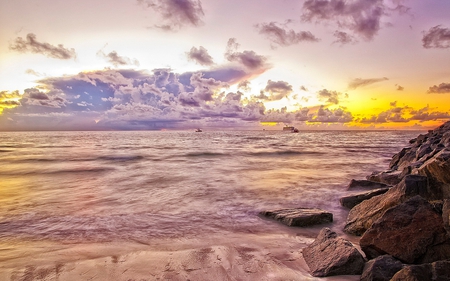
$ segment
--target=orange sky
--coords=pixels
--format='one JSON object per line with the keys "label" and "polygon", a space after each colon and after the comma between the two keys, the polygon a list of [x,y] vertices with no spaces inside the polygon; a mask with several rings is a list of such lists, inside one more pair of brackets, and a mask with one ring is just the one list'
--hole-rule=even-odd
{"label": "orange sky", "polygon": [[304,129],[430,129],[450,119],[450,1],[390,0],[351,0],[340,6],[338,0],[317,1],[231,0],[138,0],[134,1],[106,0],[18,0],[0,1],[0,130],[91,130],[216,128],[221,129],[278,129],[286,123]]}

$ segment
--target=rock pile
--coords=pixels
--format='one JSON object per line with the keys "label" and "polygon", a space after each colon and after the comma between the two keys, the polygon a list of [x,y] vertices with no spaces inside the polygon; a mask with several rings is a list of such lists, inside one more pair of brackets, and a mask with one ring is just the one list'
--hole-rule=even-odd
{"label": "rock pile", "polygon": [[[344,230],[348,234],[361,236],[360,246],[368,261],[363,269],[360,264],[360,258],[349,257],[350,250],[336,247],[337,244],[344,244],[350,247],[349,242],[338,237],[325,228],[311,245],[303,250],[303,254],[313,276],[326,276],[338,274],[362,274],[361,280],[450,280],[450,121],[441,126],[410,141],[410,145],[394,155],[387,171],[373,173],[364,180],[358,181],[352,180],[348,189],[365,190],[364,192],[341,198],[341,205],[351,209],[348,216]],[[325,253],[322,264],[310,257],[319,255]],[[328,263],[329,257],[333,257],[337,264]],[[346,260],[359,260],[354,264]]]}

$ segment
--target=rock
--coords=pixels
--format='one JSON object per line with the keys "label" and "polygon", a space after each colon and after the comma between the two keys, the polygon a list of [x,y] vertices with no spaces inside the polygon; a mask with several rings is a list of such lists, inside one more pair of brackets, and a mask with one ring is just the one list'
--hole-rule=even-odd
{"label": "rock", "polygon": [[311,275],[317,277],[321,277],[337,275],[354,275],[361,274],[365,261],[360,252],[355,248],[351,242],[342,238],[338,237],[336,233],[327,228],[323,228],[313,243],[303,249],[303,256],[311,272]]}
{"label": "rock", "polygon": [[[412,149],[410,148],[403,148],[401,151],[393,156],[391,161],[389,165],[390,170],[391,169],[398,166],[399,161],[403,158],[406,153]],[[410,141],[411,144],[415,142],[417,140],[415,139]]]}
{"label": "rock", "polygon": [[260,212],[260,215],[274,219],[283,223],[289,226],[298,226],[302,227],[309,226],[326,223],[329,223],[333,221],[333,214],[320,209],[308,208],[295,208],[293,209],[286,209],[272,210],[264,211]]}
{"label": "rock", "polygon": [[340,200],[340,204],[344,207],[351,209],[352,208],[363,201],[371,198],[378,195],[386,193],[389,189],[390,188],[378,188],[380,189],[373,190],[368,192],[360,193],[343,197]]}
{"label": "rock", "polygon": [[387,185],[395,185],[399,183],[402,179],[402,171],[394,170],[383,172],[373,173],[365,178],[367,178],[367,180],[386,184]]}
{"label": "rock", "polygon": [[437,262],[418,265],[407,266],[398,272],[392,277],[391,281],[445,281],[450,280],[450,261],[437,261]]}
{"label": "rock", "polygon": [[361,238],[360,243],[361,248],[366,254],[367,258],[374,258],[380,255],[388,254],[406,263],[415,263],[426,254],[428,248],[445,242],[447,238],[446,232],[443,226],[442,217],[433,207],[433,206],[420,196],[415,196],[407,201],[386,211],[364,234]]}
{"label": "rock", "polygon": [[435,155],[424,163],[421,167],[417,169],[417,174],[421,175],[426,176],[430,179],[429,184],[429,194],[428,198],[433,199],[450,199],[450,149],[447,148],[442,150]]}
{"label": "rock", "polygon": [[355,235],[361,235],[377,220],[383,215],[386,210],[401,203],[414,196],[426,193],[427,185],[427,178],[422,176],[414,175],[407,175],[400,183],[385,193],[371,198],[362,202],[351,209],[348,215],[344,229],[345,232]]}
{"label": "rock", "polygon": [[360,280],[363,281],[389,281],[394,275],[396,273],[403,268],[403,264],[398,260],[389,255],[384,255],[376,258],[366,263],[362,274]]}
{"label": "rock", "polygon": [[390,186],[383,183],[366,180],[358,180],[352,179],[347,187],[347,190],[355,190],[353,189],[362,190],[360,189],[367,190],[371,190],[375,189],[386,188],[390,187]]}
{"label": "rock", "polygon": [[443,203],[442,214],[444,226],[446,228],[447,232],[450,232],[450,199],[445,199]]}

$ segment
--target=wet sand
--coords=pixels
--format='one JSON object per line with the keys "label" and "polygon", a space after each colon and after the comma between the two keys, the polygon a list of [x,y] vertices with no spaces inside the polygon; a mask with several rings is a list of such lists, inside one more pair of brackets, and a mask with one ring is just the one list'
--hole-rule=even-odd
{"label": "wet sand", "polygon": [[30,251],[34,251],[32,260],[22,257],[2,261],[0,267],[0,280],[22,281],[47,280],[70,281],[109,281],[118,280],[122,281],[167,280],[307,280],[359,280],[359,276],[340,276],[324,278],[315,278],[309,275],[307,266],[302,256],[302,249],[308,244],[312,242],[313,238],[291,235],[269,235],[265,236],[248,234],[238,234],[233,237],[229,237],[228,242],[215,245],[213,238],[196,239],[172,241],[156,241],[150,245],[144,245],[140,243],[128,243],[69,245],[62,250],[60,245],[55,245],[55,251],[48,251],[39,253],[39,247],[30,245]]}

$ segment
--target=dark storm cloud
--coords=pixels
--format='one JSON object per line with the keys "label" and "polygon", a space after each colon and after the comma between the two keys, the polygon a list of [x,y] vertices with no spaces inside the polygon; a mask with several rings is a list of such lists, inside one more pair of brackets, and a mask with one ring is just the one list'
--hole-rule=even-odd
{"label": "dark storm cloud", "polygon": [[137,0],[138,3],[143,5],[154,10],[161,15],[164,22],[167,22],[167,24],[157,25],[157,27],[162,28],[166,30],[173,30],[179,28],[184,25],[198,26],[202,24],[202,18],[204,14],[201,1],[197,0]]}
{"label": "dark storm cloud", "polygon": [[450,83],[442,83],[438,85],[436,85],[429,87],[428,93],[430,93],[445,94],[450,93]]}
{"label": "dark storm cloud", "polygon": [[276,44],[280,46],[288,46],[300,43],[305,41],[308,42],[317,42],[320,40],[311,33],[312,32],[306,31],[301,31],[297,32],[291,29],[290,30],[285,27],[281,27],[275,22],[271,22],[269,23],[264,23],[256,25],[256,27],[261,35],[265,35],[271,42]]}
{"label": "dark storm cloud", "polygon": [[31,52],[32,53],[42,54],[46,56],[51,58],[62,59],[74,59],[76,56],[75,50],[66,48],[61,44],[54,46],[48,43],[42,42],[38,42],[34,33],[30,33],[26,35],[26,39],[19,37],[15,39],[14,43],[10,44],[9,49],[17,51],[23,53]]}
{"label": "dark storm cloud", "polygon": [[116,51],[109,52],[111,53],[106,54],[101,50],[97,52],[97,55],[104,58],[110,63],[114,65],[115,67],[119,66],[132,65],[140,66],[139,61],[138,61],[135,59],[133,59],[133,60],[127,57],[121,56],[120,57]]}
{"label": "dark storm cloud", "polygon": [[192,47],[190,51],[186,53],[186,55],[188,59],[197,63],[204,66],[209,66],[214,64],[214,62],[211,56],[209,55],[207,50],[202,46],[198,47],[200,48]]}
{"label": "dark storm cloud", "polygon": [[267,68],[267,58],[261,55],[256,54],[254,51],[248,51],[238,52],[239,44],[237,43],[235,38],[230,38],[228,41],[225,56],[226,59],[231,62],[237,62],[243,65],[248,68],[253,70]]}
{"label": "dark storm cloud", "polygon": [[433,27],[429,30],[425,32],[424,33],[422,40],[423,46],[425,48],[450,48],[450,29],[448,28],[444,28],[439,25]]}
{"label": "dark storm cloud", "polygon": [[324,89],[317,92],[317,96],[319,100],[324,101],[329,104],[339,104],[339,101],[341,97],[343,97],[347,98],[348,96],[347,94],[343,94],[335,91],[330,91],[326,89]]}
{"label": "dark storm cloud", "polygon": [[401,4],[404,1],[394,1],[395,7],[391,8],[385,3],[388,1],[378,0],[355,0],[351,1],[337,0],[309,0],[304,2],[303,7],[302,19],[307,22],[318,21],[316,22],[327,21],[335,22],[338,26],[350,29],[355,34],[365,39],[370,40],[377,34],[381,27],[382,17],[388,15],[390,11],[395,11],[400,13],[407,11],[407,7]]}
{"label": "dark storm cloud", "polygon": [[333,34],[334,37],[336,37],[336,40],[332,43],[337,44],[343,44],[341,45],[356,43],[356,40],[349,34],[347,32],[341,31],[336,30]]}
{"label": "dark storm cloud", "polygon": [[348,86],[349,89],[353,89],[353,90],[357,88],[366,86],[379,82],[387,80],[389,80],[388,78],[384,77],[382,78],[373,78],[367,79],[357,78],[351,81]]}

